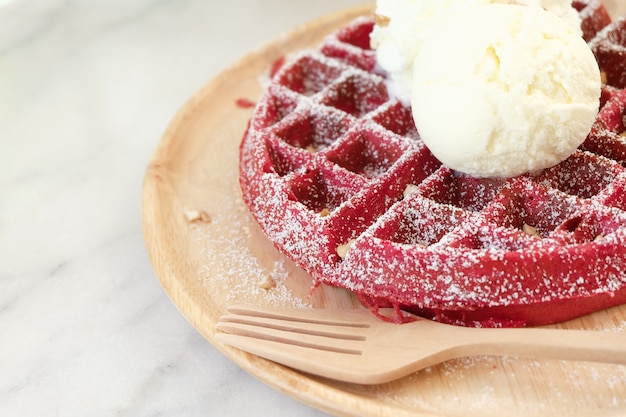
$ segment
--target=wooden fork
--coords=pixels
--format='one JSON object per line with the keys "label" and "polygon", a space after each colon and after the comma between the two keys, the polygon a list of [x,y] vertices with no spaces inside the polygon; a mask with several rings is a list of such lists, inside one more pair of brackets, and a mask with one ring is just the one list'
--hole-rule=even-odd
{"label": "wooden fork", "polygon": [[217,324],[216,340],[256,355],[304,372],[337,380],[361,384],[379,384],[402,377],[422,369],[455,358],[476,355],[504,355],[626,364],[626,333],[604,331],[566,330],[539,328],[495,329],[458,327],[418,318],[412,322],[400,325],[383,321],[364,309],[343,310],[268,308],[262,307],[232,306]]}

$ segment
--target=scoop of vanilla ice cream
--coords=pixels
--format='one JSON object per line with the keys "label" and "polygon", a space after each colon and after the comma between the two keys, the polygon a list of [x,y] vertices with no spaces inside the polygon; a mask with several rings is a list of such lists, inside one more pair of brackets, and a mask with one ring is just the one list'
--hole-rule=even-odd
{"label": "scoop of vanilla ice cream", "polygon": [[[429,32],[439,26],[439,20],[451,14],[460,12],[474,6],[488,4],[519,4],[529,6],[540,6],[563,19],[576,30],[580,32],[580,19],[578,13],[571,5],[571,0],[377,0],[376,13],[378,21],[371,34],[371,46],[376,49],[378,62],[383,69],[390,73],[390,77],[393,82],[392,88],[398,97],[408,101],[411,84],[413,62]],[[467,24],[474,24],[468,20]]]}
{"label": "scoop of vanilla ice cream", "polygon": [[509,177],[550,167],[565,159],[583,142],[593,123],[598,110],[601,83],[599,68],[590,49],[577,31],[557,16],[538,7],[493,4],[469,8],[462,13],[449,15],[424,41],[414,63],[411,103],[415,122],[422,139],[437,158],[450,168],[479,177]]}

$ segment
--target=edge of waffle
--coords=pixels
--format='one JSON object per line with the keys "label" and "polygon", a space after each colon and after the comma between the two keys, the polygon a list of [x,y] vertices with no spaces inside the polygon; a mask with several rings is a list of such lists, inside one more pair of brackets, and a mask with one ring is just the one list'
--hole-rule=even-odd
{"label": "edge of waffle", "polygon": [[583,32],[597,58],[605,77],[600,110],[596,123],[584,144],[568,160],[539,174],[499,180],[478,179],[453,172],[437,161],[422,143],[412,121],[410,109],[389,95],[384,74],[376,65],[375,52],[369,48],[369,35],[374,23],[371,17],[362,17],[328,37],[316,51],[305,51],[291,58],[275,74],[256,107],[240,149],[240,182],[245,204],[275,246],[320,283],[347,288],[376,313],[379,307],[395,307],[398,313],[394,320],[402,320],[400,308],[447,323],[474,326],[524,326],[558,322],[626,302],[626,155],[625,124],[626,88],[626,18],[613,21],[599,1],[574,1],[581,15]]}

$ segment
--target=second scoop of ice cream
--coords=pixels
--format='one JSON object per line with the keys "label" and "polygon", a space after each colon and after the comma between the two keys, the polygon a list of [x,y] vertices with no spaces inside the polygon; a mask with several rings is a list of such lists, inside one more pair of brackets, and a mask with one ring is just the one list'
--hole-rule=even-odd
{"label": "second scoop of ice cream", "polygon": [[598,110],[601,83],[599,69],[593,54],[578,32],[554,15],[536,7],[493,4],[473,7],[461,14],[452,15],[445,19],[423,44],[413,66],[412,106],[415,121],[421,137],[436,157],[452,169],[482,177],[509,177],[550,167],[565,159],[583,142],[593,123]]}

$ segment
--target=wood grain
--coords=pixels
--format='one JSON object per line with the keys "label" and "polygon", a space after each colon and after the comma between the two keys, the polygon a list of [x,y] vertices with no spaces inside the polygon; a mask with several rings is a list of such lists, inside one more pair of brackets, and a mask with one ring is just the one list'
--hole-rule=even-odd
{"label": "wood grain", "polygon": [[[306,375],[218,343],[214,338],[215,324],[227,305],[253,303],[283,306],[313,305],[320,308],[329,307],[354,308],[359,306],[350,293],[336,288],[320,287],[313,292],[311,279],[275,250],[250,217],[241,199],[238,183],[238,146],[252,111],[237,105],[239,99],[256,100],[261,92],[259,80],[275,60],[291,52],[318,45],[324,36],[360,15],[371,13],[372,5],[366,5],[325,17],[298,28],[239,61],[198,91],[178,113],[163,136],[146,171],[143,193],[143,223],[145,242],[157,276],[166,292],[181,312],[202,335],[242,368],[274,388],[305,403],[338,416],[439,416],[584,416],[593,415],[614,416],[626,414],[626,367],[576,362],[526,360],[512,357],[475,357],[447,362],[391,383],[372,386],[340,383]],[[626,331],[626,307],[618,307],[563,324],[558,327]],[[613,14],[618,12],[616,1],[611,3]]]}

